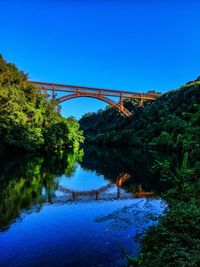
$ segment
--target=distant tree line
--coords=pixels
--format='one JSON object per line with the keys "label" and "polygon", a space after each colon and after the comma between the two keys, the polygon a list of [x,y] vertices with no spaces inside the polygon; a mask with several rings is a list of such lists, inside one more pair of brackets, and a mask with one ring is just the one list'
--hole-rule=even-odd
{"label": "distant tree line", "polygon": [[125,101],[123,105],[133,113],[131,120],[125,118],[112,107],[108,106],[105,110],[101,110],[95,113],[90,113],[83,116],[79,121],[87,142],[92,143],[123,145],[138,145],[140,146],[146,144],[160,146],[169,146],[175,148],[181,148],[188,149],[200,143],[200,135],[198,134],[200,130],[199,118],[200,110],[200,76],[198,79],[187,84],[176,90],[168,92],[155,101],[151,102],[147,102],[144,108],[137,107],[134,99]]}

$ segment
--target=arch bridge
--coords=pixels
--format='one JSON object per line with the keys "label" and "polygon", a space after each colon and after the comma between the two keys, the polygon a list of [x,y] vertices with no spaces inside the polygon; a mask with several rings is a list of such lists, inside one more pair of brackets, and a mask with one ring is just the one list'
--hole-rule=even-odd
{"label": "arch bridge", "polygon": [[[128,180],[131,176],[127,173],[122,173],[116,178],[116,182],[115,183],[111,182],[97,189],[86,191],[74,191],[73,189],[67,188],[61,185],[60,185],[55,189],[57,190],[65,195],[65,197],[68,197],[68,200],[75,200],[77,201],[80,196],[81,201],[82,201],[84,197],[94,198],[97,200],[107,200],[120,199],[134,197],[140,198],[141,197],[155,197],[155,196],[154,192],[150,191],[151,192],[144,191],[141,184],[138,184],[133,192],[127,192],[124,194],[121,190],[123,187],[124,182]],[[112,192],[108,191],[106,191],[110,188],[115,187],[113,186],[117,186],[117,191]],[[66,204],[66,199],[65,202]]]}
{"label": "arch bridge", "polygon": [[[144,101],[148,100],[152,101],[157,99],[157,98],[161,96],[161,94],[154,91],[149,91],[146,93],[133,92],[117,90],[97,88],[70,85],[53,83],[41,82],[35,81],[31,81],[31,83],[35,85],[38,89],[52,91],[52,98],[54,99],[55,97],[55,92],[62,92],[71,93],[64,96],[60,97],[56,99],[55,100],[59,103],[75,98],[82,97],[86,97],[95,98],[103,101],[115,107],[120,113],[126,117],[131,117],[132,113],[124,107],[123,102],[124,99],[138,99],[139,101],[139,106],[143,107],[144,103]],[[119,97],[119,102],[117,102],[109,98],[110,97]]]}
{"label": "arch bridge", "polygon": [[66,194],[67,193],[73,194],[72,195],[73,199],[75,199],[79,196],[94,196],[96,197],[96,201],[99,197],[100,193],[104,192],[105,191],[111,187],[114,187],[112,186],[116,185],[118,189],[117,194],[118,199],[120,197],[120,193],[119,188],[121,188],[123,184],[126,180],[130,178],[130,175],[126,173],[125,174],[121,174],[118,178],[117,176],[116,182],[115,184],[111,182],[104,186],[96,190],[82,191],[75,191],[71,189],[65,188],[64,186],[60,185],[58,185],[58,191],[59,191]]}

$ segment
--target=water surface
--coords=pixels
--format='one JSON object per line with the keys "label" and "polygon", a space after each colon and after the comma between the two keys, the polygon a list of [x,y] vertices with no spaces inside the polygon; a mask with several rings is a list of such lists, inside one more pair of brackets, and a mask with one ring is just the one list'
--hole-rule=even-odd
{"label": "water surface", "polygon": [[107,266],[113,267],[122,266],[125,262],[124,255],[126,251],[135,256],[139,252],[140,246],[135,237],[142,233],[157,220],[152,220],[152,215],[158,216],[162,213],[166,205],[162,199],[158,197],[161,188],[157,178],[148,171],[155,157],[152,153],[137,150],[125,151],[117,149],[109,149],[88,147],[83,150],[73,154],[63,155],[58,157],[42,156],[2,161],[0,180],[1,193],[0,198],[0,266],[81,266],[85,267],[96,266]]}

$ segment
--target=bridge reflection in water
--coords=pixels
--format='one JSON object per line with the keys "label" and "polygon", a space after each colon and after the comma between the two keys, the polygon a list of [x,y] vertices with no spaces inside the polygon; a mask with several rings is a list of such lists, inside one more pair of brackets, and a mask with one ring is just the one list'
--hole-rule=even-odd
{"label": "bridge reflection in water", "polygon": [[[0,183],[0,230],[9,228],[14,221],[19,218],[24,211],[39,210],[47,203],[52,204],[72,204],[77,202],[82,203],[96,202],[114,200],[118,203],[122,200],[134,200],[134,198],[157,198],[153,192],[160,195],[162,188],[157,176],[148,171],[152,165],[153,160],[157,154],[136,150],[124,151],[113,148],[88,146],[84,148],[84,158],[82,150],[74,154],[45,157],[40,156],[34,157],[30,155],[15,159],[7,159],[1,160],[0,179],[4,183]],[[175,159],[170,156],[170,160]]]}
{"label": "bridge reflection in water", "polygon": [[[96,190],[92,190],[76,191],[59,184],[57,190],[57,191],[62,193],[65,195],[61,198],[57,197],[52,201],[55,202],[60,200],[65,202],[72,201],[76,201],[81,200],[79,201],[90,200],[114,200],[121,199],[119,200],[126,199],[144,197],[152,197],[156,198],[154,192],[148,192],[143,190],[141,184],[136,185],[136,190],[133,192],[126,192],[126,190],[122,188],[124,183],[131,177],[128,173],[125,173],[119,177],[117,177],[116,182],[115,184],[111,182],[106,185],[103,186]],[[113,188],[117,190],[109,190]]]}

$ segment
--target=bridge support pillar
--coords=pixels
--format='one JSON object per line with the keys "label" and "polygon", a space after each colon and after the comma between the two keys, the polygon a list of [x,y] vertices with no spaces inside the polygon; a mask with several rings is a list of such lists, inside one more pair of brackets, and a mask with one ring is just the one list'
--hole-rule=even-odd
{"label": "bridge support pillar", "polygon": [[119,102],[121,110],[123,110],[123,98],[121,94],[120,93],[120,98]]}
{"label": "bridge support pillar", "polygon": [[142,97],[140,100],[139,106],[142,107],[144,106],[144,99]]}
{"label": "bridge support pillar", "polygon": [[96,200],[98,200],[99,196],[99,192],[97,190],[95,194]]}
{"label": "bridge support pillar", "polygon": [[55,89],[53,85],[52,88],[52,101],[55,97]]}
{"label": "bridge support pillar", "polygon": [[73,190],[72,195],[73,200],[76,200],[76,194]]}
{"label": "bridge support pillar", "polygon": [[99,98],[102,99],[103,95],[102,96],[102,91],[100,89],[98,92],[99,94]]}
{"label": "bridge support pillar", "polygon": [[52,91],[52,101],[54,99],[55,95],[55,93],[53,89]]}

